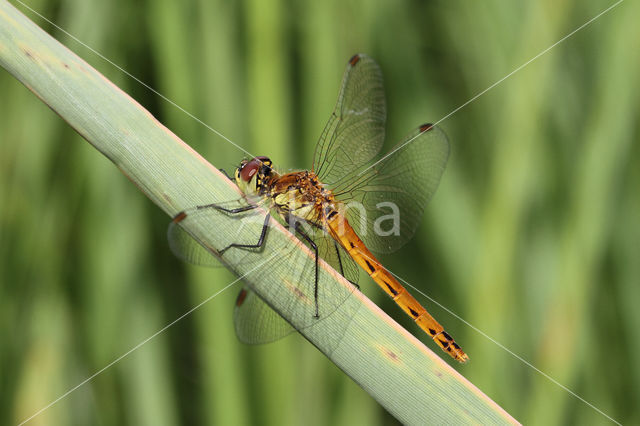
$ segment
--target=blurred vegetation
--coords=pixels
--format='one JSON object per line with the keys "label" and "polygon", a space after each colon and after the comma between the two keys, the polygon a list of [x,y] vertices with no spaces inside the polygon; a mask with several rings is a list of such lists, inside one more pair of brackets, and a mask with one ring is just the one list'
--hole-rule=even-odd
{"label": "blurred vegetation", "polygon": [[[452,144],[452,157],[416,240],[386,260],[390,268],[499,342],[622,423],[639,423],[640,365],[631,355],[640,351],[640,159],[638,129],[640,57],[638,49],[640,5],[627,1],[443,122]],[[366,52],[377,60],[384,71],[389,113],[388,146],[419,124],[441,118],[614,2],[568,0],[557,2],[408,2],[158,1],[137,3],[122,1],[32,0],[29,5],[250,152],[268,155],[285,169],[309,167],[313,147],[333,107],[346,60],[355,52]],[[186,266],[172,258],[164,238],[168,219],[136,190],[119,171],[6,72],[0,73],[0,424],[12,424],[29,416],[231,281],[231,273]],[[34,419],[32,424],[387,424],[395,421],[299,335],[262,347],[243,346],[235,339],[231,317],[235,294],[232,290],[216,298]],[[528,424],[606,424],[607,419],[433,303],[422,301],[472,357],[460,371],[516,418]],[[231,170],[243,153],[44,21],[26,14],[126,91],[216,166]],[[361,288],[422,339],[422,335],[381,292],[365,281]]]}

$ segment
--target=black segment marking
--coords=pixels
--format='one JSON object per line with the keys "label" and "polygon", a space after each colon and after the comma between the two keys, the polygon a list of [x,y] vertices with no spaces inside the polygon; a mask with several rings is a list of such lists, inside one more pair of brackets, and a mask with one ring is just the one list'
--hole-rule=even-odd
{"label": "black segment marking", "polygon": [[337,214],[337,210],[336,212],[335,210],[330,213],[329,214],[327,218],[329,220],[330,220]]}
{"label": "black segment marking", "polygon": [[355,248],[355,246],[353,242],[350,242],[350,244],[351,248]]}
{"label": "black segment marking", "polygon": [[442,334],[447,340],[452,341],[453,341],[453,338],[444,331],[443,330]]}
{"label": "black segment marking", "polygon": [[375,268],[369,261],[365,259],[365,262],[370,270],[371,270],[372,273],[375,272]]}
{"label": "black segment marking", "polygon": [[436,334],[436,331],[430,328],[429,327],[429,332],[432,336]]}
{"label": "black segment marking", "polygon": [[417,317],[418,317],[418,312],[414,310],[411,308],[409,308],[409,310],[412,316]]}
{"label": "black segment marking", "polygon": [[449,344],[449,342],[447,341],[439,340],[441,344],[442,344],[444,348],[448,348]]}
{"label": "black segment marking", "polygon": [[455,348],[459,350],[460,349],[461,349],[459,345],[457,343],[453,342],[452,344]]}
{"label": "black segment marking", "polygon": [[386,282],[384,282],[386,286],[387,286],[390,291],[394,296],[398,294],[398,293],[390,284],[385,281]]}

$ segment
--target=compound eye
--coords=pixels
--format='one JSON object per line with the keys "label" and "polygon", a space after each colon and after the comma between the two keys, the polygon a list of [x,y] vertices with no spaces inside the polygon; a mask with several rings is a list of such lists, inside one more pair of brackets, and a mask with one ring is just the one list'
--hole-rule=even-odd
{"label": "compound eye", "polygon": [[262,162],[258,159],[253,159],[245,164],[240,171],[240,178],[245,182],[250,182],[251,180],[258,171],[262,165]]}

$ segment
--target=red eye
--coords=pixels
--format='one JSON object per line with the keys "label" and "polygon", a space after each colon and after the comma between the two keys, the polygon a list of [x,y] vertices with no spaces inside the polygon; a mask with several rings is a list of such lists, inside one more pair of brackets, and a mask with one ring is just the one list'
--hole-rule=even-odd
{"label": "red eye", "polygon": [[240,172],[240,176],[243,181],[249,182],[257,172],[263,163],[257,159],[253,159],[244,165]]}

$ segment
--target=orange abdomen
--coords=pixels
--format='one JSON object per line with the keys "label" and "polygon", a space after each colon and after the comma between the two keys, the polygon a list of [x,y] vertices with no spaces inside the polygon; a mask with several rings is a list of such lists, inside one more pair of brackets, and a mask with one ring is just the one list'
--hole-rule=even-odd
{"label": "orange abdomen", "polygon": [[465,363],[469,358],[451,336],[446,333],[443,328],[427,311],[395,278],[375,257],[366,247],[345,218],[340,214],[334,214],[330,219],[326,220],[326,227],[334,239],[340,243],[349,254],[394,301],[439,345],[442,349],[459,362]]}

